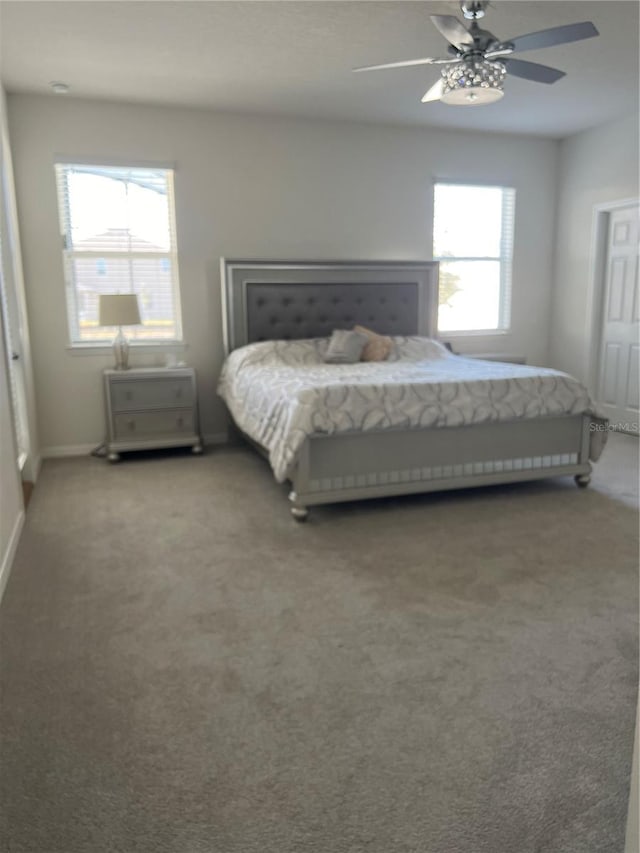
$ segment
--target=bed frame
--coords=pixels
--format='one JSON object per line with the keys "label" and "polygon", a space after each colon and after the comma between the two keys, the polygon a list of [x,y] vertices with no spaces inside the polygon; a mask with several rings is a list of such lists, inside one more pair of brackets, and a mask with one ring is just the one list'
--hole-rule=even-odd
{"label": "bed frame", "polygon": [[[590,418],[587,414],[429,429],[406,429],[310,436],[302,447],[300,458],[291,478],[291,512],[298,521],[306,520],[310,505],[573,475],[579,487],[588,486],[591,470],[589,459]],[[349,328],[359,322],[383,334],[436,336],[438,283],[437,262],[393,262],[251,261],[222,259],[221,263],[225,352],[255,341],[329,336],[334,328]]]}

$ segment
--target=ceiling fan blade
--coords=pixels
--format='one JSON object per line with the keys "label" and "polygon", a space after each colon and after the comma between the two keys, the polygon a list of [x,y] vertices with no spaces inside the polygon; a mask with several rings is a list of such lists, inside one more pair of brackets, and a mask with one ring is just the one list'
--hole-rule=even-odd
{"label": "ceiling fan blade", "polygon": [[541,83],[552,84],[566,75],[566,73],[557,69],[541,64],[515,59],[505,57],[502,61],[506,65],[508,74],[529,80]]}
{"label": "ceiling fan blade", "polygon": [[447,15],[431,15],[430,17],[433,24],[446,39],[455,47],[462,51],[473,44],[473,37],[470,33],[455,16]]}
{"label": "ceiling fan blade", "polygon": [[421,99],[422,103],[425,103],[438,100],[441,98],[443,91],[443,80],[439,79],[425,94]]}
{"label": "ceiling fan blade", "polygon": [[489,59],[500,58],[508,56],[514,52],[514,48],[509,45],[504,45],[500,44],[490,50],[489,50],[484,53],[484,58]]}
{"label": "ceiling fan blade", "polygon": [[600,34],[592,22],[582,22],[562,26],[524,35],[510,39],[509,42],[516,51],[523,51],[549,47],[590,38]]}
{"label": "ceiling fan blade", "polygon": [[423,65],[436,64],[451,64],[459,61],[459,58],[448,58],[444,59],[434,58],[423,58],[413,60],[401,61],[376,65],[359,67],[352,69],[355,72],[390,69]]}

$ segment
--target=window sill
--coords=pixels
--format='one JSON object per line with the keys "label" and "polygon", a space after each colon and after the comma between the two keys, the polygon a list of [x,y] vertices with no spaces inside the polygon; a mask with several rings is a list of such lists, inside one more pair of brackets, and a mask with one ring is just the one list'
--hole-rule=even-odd
{"label": "window sill", "polygon": [[[170,352],[185,352],[188,348],[188,344],[184,342],[170,341],[159,343],[131,343],[129,349],[130,355],[139,354],[160,354]],[[76,344],[71,344],[66,347],[67,354],[74,356],[109,356],[113,354],[113,347],[109,344],[85,344],[80,343]]]}

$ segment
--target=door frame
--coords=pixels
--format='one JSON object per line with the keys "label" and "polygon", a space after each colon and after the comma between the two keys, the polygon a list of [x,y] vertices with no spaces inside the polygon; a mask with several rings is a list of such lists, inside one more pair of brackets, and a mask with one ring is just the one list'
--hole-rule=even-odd
{"label": "door frame", "polygon": [[618,210],[639,205],[640,199],[636,197],[594,205],[592,222],[588,290],[586,334],[587,345],[585,374],[589,391],[593,399],[597,403],[599,377],[601,361],[602,337],[602,329],[604,309],[605,281],[609,224],[611,214]]}

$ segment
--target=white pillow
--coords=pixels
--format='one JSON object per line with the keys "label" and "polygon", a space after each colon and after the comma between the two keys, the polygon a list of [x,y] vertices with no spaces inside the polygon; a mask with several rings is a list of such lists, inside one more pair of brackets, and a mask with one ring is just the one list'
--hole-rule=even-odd
{"label": "white pillow", "polygon": [[355,363],[359,362],[363,351],[369,340],[367,336],[357,331],[349,330],[334,330],[331,336],[327,350],[324,356],[325,363]]}

